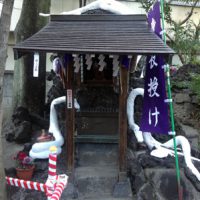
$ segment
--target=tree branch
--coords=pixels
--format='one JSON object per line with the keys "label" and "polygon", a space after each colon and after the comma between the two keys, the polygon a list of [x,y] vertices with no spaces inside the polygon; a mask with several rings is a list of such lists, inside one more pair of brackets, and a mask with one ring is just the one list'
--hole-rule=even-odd
{"label": "tree branch", "polygon": [[171,43],[175,44],[175,42],[172,38],[167,32],[166,34],[167,38],[169,39]]}
{"label": "tree branch", "polygon": [[183,21],[178,24],[181,25],[182,25],[187,22],[192,15],[194,10],[194,9],[199,1],[200,0],[196,0],[193,5],[191,9],[189,14],[188,15]]}
{"label": "tree branch", "polygon": [[[181,52],[178,50],[177,51],[177,55],[178,55],[180,60],[182,64],[185,62],[184,57],[183,57]],[[166,32],[166,36],[170,41],[171,43],[175,45],[176,43],[174,39],[172,39],[172,37],[167,33]]]}
{"label": "tree branch", "polygon": [[194,24],[196,30],[195,31],[195,39],[198,40],[199,39],[200,31],[200,20],[199,23],[196,25]]}

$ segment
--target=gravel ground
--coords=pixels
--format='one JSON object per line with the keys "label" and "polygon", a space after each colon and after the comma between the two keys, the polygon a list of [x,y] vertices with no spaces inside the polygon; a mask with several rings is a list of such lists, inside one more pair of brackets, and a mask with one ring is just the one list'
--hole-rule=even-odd
{"label": "gravel ground", "polygon": [[[45,200],[47,199],[45,194],[41,192],[31,190],[27,190],[11,186],[7,186],[7,188],[8,200],[36,200],[34,199],[41,200]],[[9,143],[11,142],[7,142],[4,138],[3,147],[4,145],[4,165],[7,170],[8,168],[7,175],[12,177],[16,177],[14,169],[15,165],[15,161],[13,160],[13,156],[14,156],[16,152],[23,149],[23,145],[16,144],[15,142]],[[36,181],[38,182],[45,183],[47,179],[48,173],[48,159],[43,159],[45,160],[35,160],[36,168],[33,176],[32,181]],[[65,174],[66,172],[66,155],[64,151],[65,150],[63,150],[62,154],[58,156],[57,167],[57,174]],[[62,194],[62,199],[65,199],[66,194]],[[62,148],[65,149],[65,147]]]}

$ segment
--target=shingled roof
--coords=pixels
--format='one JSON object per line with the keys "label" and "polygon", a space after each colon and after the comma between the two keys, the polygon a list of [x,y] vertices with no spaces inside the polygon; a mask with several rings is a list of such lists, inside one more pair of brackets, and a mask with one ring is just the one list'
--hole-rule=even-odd
{"label": "shingled roof", "polygon": [[165,45],[161,39],[153,33],[147,23],[145,15],[52,15],[49,23],[42,29],[31,37],[22,42],[17,44],[14,48],[15,54],[15,58],[18,58],[25,53],[23,52],[38,51],[68,53],[80,54],[91,53],[118,54],[171,54],[175,52],[172,49]]}

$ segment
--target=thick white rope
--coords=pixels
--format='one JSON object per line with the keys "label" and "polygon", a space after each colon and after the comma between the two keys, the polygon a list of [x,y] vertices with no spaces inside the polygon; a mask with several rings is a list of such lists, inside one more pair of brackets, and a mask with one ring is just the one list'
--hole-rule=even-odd
{"label": "thick white rope", "polygon": [[[135,123],[134,116],[134,108],[135,98],[139,95],[144,96],[144,89],[140,88],[136,88],[131,91],[127,100],[127,108],[128,122],[130,127],[133,131],[135,135],[138,142],[140,142],[144,141],[147,145],[150,150],[151,150],[155,147],[156,149],[151,152],[151,155],[157,157],[161,158],[166,157],[170,155],[174,156],[174,153],[172,149],[174,148],[173,139],[171,139],[165,143],[161,143],[154,139],[150,132],[146,132],[142,133],[139,129],[139,126]],[[176,140],[177,146],[180,145],[182,150],[185,162],[187,166],[196,177],[200,182],[200,174],[192,162],[191,152],[191,148],[189,143],[187,139],[183,136],[176,136]],[[198,161],[200,160],[195,158],[194,160]]]}

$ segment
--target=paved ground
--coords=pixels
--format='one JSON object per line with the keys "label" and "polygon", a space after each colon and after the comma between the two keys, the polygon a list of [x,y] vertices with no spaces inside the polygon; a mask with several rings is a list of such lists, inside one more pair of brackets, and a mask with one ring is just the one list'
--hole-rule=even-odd
{"label": "paved ground", "polygon": [[23,149],[23,145],[15,144],[17,143],[13,142],[11,143],[6,141],[4,137],[3,140],[3,146],[4,162],[4,167],[7,168],[15,167],[15,160],[12,158],[15,156],[16,152],[17,152]]}
{"label": "paved ground", "polygon": [[[111,194],[117,179],[117,154],[115,146],[112,148],[107,145],[98,145],[100,146],[96,145],[85,145],[78,148],[78,152],[79,158],[76,163],[77,167],[75,171],[76,181],[76,186],[70,183],[67,188],[63,192],[61,200],[67,199],[71,200],[75,198],[78,200],[116,200],[116,198],[113,198]],[[46,200],[45,194],[35,191],[25,190],[20,188],[8,186],[7,190],[8,194],[8,200]],[[23,145],[19,145],[15,143],[10,143],[4,140],[4,145],[5,155],[4,160],[6,168],[14,167],[15,163],[12,158],[15,153],[23,148]],[[48,159],[44,160],[36,160],[36,170],[33,177],[32,181],[37,181],[43,183],[47,180],[48,170]],[[62,154],[58,156],[57,169],[57,174],[62,174],[66,173],[66,155],[65,148],[64,146]],[[131,200],[134,198],[130,197],[128,198],[117,198],[117,200]]]}

